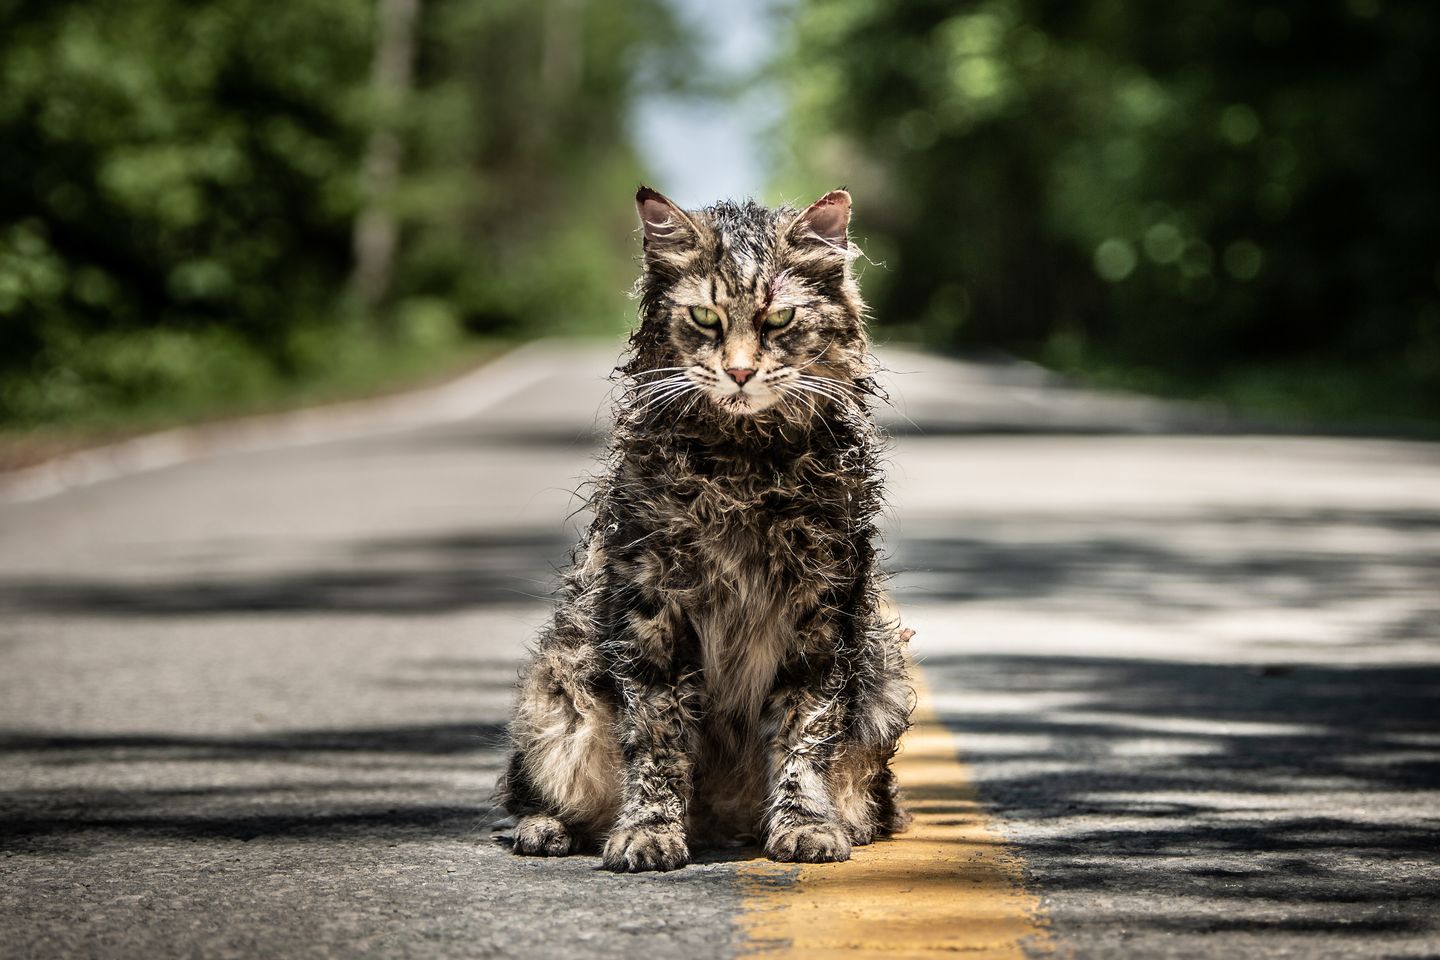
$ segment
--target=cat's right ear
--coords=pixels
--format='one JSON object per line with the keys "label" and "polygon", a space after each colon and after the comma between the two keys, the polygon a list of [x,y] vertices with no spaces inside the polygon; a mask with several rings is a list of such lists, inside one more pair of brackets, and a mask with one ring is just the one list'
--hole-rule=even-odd
{"label": "cat's right ear", "polygon": [[659,252],[684,246],[693,242],[698,233],[693,222],[676,204],[658,192],[646,186],[640,186],[636,195],[637,210],[644,232],[644,248],[647,254]]}

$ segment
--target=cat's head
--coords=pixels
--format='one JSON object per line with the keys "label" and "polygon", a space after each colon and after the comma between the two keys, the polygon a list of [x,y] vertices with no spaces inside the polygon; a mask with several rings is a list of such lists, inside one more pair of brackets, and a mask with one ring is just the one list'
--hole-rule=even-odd
{"label": "cat's head", "polygon": [[625,371],[637,379],[636,403],[682,415],[707,411],[735,418],[809,419],[836,404],[855,404],[865,383],[868,348],[859,293],[850,266],[857,252],[847,235],[852,198],[843,190],[832,191],[803,210],[786,206],[770,209],[753,202],[725,202],[687,212],[659,193],[643,186],[635,196],[644,236],[644,271],[637,286],[641,300],[641,324],[632,338],[633,355]]}

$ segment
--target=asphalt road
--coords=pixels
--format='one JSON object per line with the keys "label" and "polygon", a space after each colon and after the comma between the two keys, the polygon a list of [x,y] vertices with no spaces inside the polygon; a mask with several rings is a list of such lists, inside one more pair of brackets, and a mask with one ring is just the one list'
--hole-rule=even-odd
{"label": "asphalt road", "polygon": [[[384,421],[377,433],[277,449],[242,448],[32,499],[0,500],[0,956],[731,957],[744,950],[742,855],[715,855],[676,874],[618,878],[595,869],[594,858],[514,859],[488,806],[517,659],[546,612],[545,596],[579,524],[573,494],[593,455],[615,347],[544,344],[499,361],[473,410]],[[939,714],[1048,918],[1054,951],[1074,957],[1432,957],[1440,955],[1440,444],[1244,435],[1206,413],[1070,390],[1027,368],[981,368],[891,350],[896,406],[889,541],[896,593]]]}

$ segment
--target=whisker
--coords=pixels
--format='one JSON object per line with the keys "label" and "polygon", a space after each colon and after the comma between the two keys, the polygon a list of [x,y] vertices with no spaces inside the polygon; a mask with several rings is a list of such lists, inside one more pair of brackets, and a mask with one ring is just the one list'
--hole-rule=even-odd
{"label": "whisker", "polygon": [[702,390],[696,390],[695,395],[681,412],[679,417],[683,419],[688,417],[696,405],[705,395]]}
{"label": "whisker", "polygon": [[701,391],[701,386],[688,380],[683,384],[672,388],[661,395],[654,398],[642,411],[644,415],[652,418],[657,415],[686,394]]}
{"label": "whisker", "polygon": [[675,371],[681,371],[689,369],[689,367],[683,366],[674,366],[670,367],[662,367],[639,371],[631,376],[636,377]]}
{"label": "whisker", "polygon": [[818,420],[831,438],[832,443],[838,443],[826,417],[814,397],[809,395],[810,392],[802,389],[795,395],[807,401],[811,406],[814,413],[814,419]]}
{"label": "whisker", "polygon": [[648,409],[677,393],[682,393],[694,388],[694,384],[686,383],[668,385],[665,389],[656,391],[646,397],[640,409]]}
{"label": "whisker", "polygon": [[817,383],[845,388],[859,392],[863,392],[859,386],[851,382],[830,378],[804,374],[800,374],[801,379],[808,382]]}
{"label": "whisker", "polygon": [[648,397],[643,402],[636,405],[633,409],[640,415],[644,415],[661,405],[675,395],[684,393],[694,388],[691,384],[674,385],[664,391]]}
{"label": "whisker", "polygon": [[794,369],[800,370],[813,364],[824,358],[825,351],[834,344],[836,338],[832,337],[832,339],[824,345],[817,354],[805,363],[798,366]]}
{"label": "whisker", "polygon": [[843,406],[848,406],[854,403],[854,398],[836,391],[807,382],[800,381],[787,385],[791,388],[825,397]]}
{"label": "whisker", "polygon": [[819,392],[831,397],[843,405],[850,407],[856,406],[859,402],[855,396],[843,392],[831,386],[811,383],[801,383],[804,388]]}
{"label": "whisker", "polygon": [[657,416],[666,409],[688,393],[700,391],[698,387],[693,385],[689,388],[676,391],[669,395],[666,400],[662,403],[649,414],[653,417]]}
{"label": "whisker", "polygon": [[669,382],[678,382],[689,379],[688,373],[671,373],[661,379],[635,385],[636,389],[646,390],[655,388],[657,385]]}
{"label": "whisker", "polygon": [[689,378],[682,375],[674,375],[663,380],[637,387],[635,391],[637,397],[644,397],[669,388],[689,382]]}

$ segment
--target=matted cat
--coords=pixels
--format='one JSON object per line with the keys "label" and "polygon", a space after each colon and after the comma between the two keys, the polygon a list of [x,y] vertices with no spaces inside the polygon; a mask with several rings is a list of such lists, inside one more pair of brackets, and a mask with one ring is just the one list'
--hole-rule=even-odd
{"label": "matted cat", "polygon": [[803,210],[726,202],[688,212],[644,186],[635,196],[645,238],[639,325],[631,337],[612,441],[590,503],[595,517],[567,572],[560,599],[524,673],[510,730],[514,749],[497,789],[505,808],[517,818],[512,847],[517,854],[559,857],[603,840],[603,866],[616,871],[670,870],[688,863],[690,847],[758,840],[776,861],[844,861],[853,847],[908,825],[889,766],[913,706],[899,629],[882,612],[874,519],[882,505],[880,438],[867,401],[877,393],[848,233],[851,197],[837,189]]}

